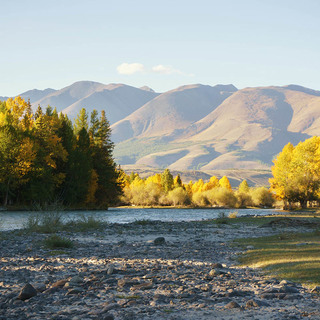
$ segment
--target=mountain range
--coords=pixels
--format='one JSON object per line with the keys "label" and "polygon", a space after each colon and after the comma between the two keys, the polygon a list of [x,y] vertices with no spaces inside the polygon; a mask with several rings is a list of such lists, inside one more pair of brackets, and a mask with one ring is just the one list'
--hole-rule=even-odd
{"label": "mountain range", "polygon": [[[45,108],[48,104],[67,115],[72,121],[84,106],[89,113],[94,109],[100,111],[104,109],[112,127],[112,139],[115,143],[114,155],[117,163],[133,167],[154,168],[169,168],[173,170],[200,170],[204,171],[234,169],[256,169],[269,170],[274,158],[288,142],[295,144],[314,135],[320,135],[320,92],[297,85],[258,87],[246,88],[239,90],[234,85],[219,85],[213,86],[197,84],[187,85],[162,93],[158,93],[148,87],[137,88],[122,84],[105,84],[87,81],[80,81],[61,89],[32,90],[19,94],[25,99],[29,99],[34,109],[39,105]],[[7,97],[0,97],[4,101]]]}

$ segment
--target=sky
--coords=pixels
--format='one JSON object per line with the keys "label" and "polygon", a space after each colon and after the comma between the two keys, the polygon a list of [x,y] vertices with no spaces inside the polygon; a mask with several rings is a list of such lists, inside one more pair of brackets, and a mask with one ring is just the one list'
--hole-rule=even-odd
{"label": "sky", "polygon": [[146,85],[158,92],[162,92],[187,84],[199,83],[211,85],[222,84],[233,84],[238,88],[274,85],[297,84],[320,91],[320,18],[320,1],[316,0],[219,0],[199,0],[195,1],[165,0],[157,1],[133,0],[47,0],[0,0],[1,14],[0,40],[2,45],[0,52],[0,96],[13,96],[34,88],[41,89],[49,88],[60,89],[77,81],[88,80],[106,83],[122,83],[138,87]]}

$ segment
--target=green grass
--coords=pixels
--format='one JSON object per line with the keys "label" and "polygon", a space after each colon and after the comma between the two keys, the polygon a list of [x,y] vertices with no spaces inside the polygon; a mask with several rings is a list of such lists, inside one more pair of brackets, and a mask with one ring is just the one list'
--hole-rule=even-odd
{"label": "green grass", "polygon": [[50,250],[47,254],[50,256],[57,256],[65,254],[69,253],[68,252],[64,250]]}
{"label": "green grass", "polygon": [[116,144],[114,151],[114,156],[117,162],[123,158],[131,158],[134,162],[140,158],[149,154],[158,152],[167,151],[175,149],[179,149],[184,147],[188,147],[192,145],[192,142],[174,143],[169,143],[166,141],[161,141],[161,139],[148,138],[142,139],[136,139],[135,138]]}
{"label": "green grass", "polygon": [[108,224],[107,222],[103,222],[98,219],[97,219],[92,216],[86,217],[83,214],[79,220],[73,220],[68,222],[63,226],[63,230],[70,231],[76,231],[80,232],[93,231],[103,230]]}
{"label": "green grass", "polygon": [[142,219],[140,220],[135,220],[133,223],[133,224],[138,225],[144,226],[149,225],[153,225],[154,223],[155,222],[147,219]]}
{"label": "green grass", "polygon": [[53,233],[54,233],[62,229],[63,224],[62,221],[62,214],[61,212],[51,211],[46,211],[48,212],[43,212],[34,214],[30,216],[29,217],[24,227],[27,232]]}
{"label": "green grass", "polygon": [[52,235],[50,236],[44,240],[44,244],[47,248],[51,249],[64,248],[71,248],[74,246],[73,242],[69,239],[56,235]]}
{"label": "green grass", "polygon": [[141,296],[137,295],[116,295],[117,298],[121,299],[134,300],[141,299]]}
{"label": "green grass", "polygon": [[242,266],[257,267],[263,268],[268,275],[304,284],[309,286],[320,285],[320,231],[315,231],[310,233],[285,233],[278,235],[265,237],[245,239],[236,240],[235,243],[244,247],[253,246],[253,249],[249,250],[240,257],[239,261]]}
{"label": "green grass", "polygon": [[218,225],[224,224],[241,226],[242,225],[250,225],[260,227],[264,226],[275,227],[282,225],[289,226],[299,226],[300,223],[302,226],[306,226],[320,229],[320,216],[316,216],[313,214],[308,214],[304,212],[303,213],[291,214],[285,214],[269,216],[258,216],[256,217],[252,216],[238,217],[233,213],[228,216],[224,214],[215,219],[211,219],[202,221],[203,224],[208,224],[215,223]]}
{"label": "green grass", "polygon": [[239,227],[241,227],[241,225],[251,225],[259,227],[278,219],[278,218],[273,216],[267,217],[263,216],[259,217],[236,217],[234,218],[232,214],[231,217],[225,215],[223,216],[219,216],[218,218],[214,219],[209,219],[200,221],[196,221],[195,223],[206,224],[215,224],[220,225],[224,224],[233,225]]}
{"label": "green grass", "polygon": [[107,222],[103,222],[97,219],[92,216],[87,217],[83,215],[79,219],[66,222],[63,222],[63,218],[62,213],[58,212],[49,211],[47,212],[43,212],[31,215],[28,219],[24,227],[24,231],[29,232],[48,233],[55,233],[59,231],[80,232],[92,231],[96,231],[104,229],[108,224]]}

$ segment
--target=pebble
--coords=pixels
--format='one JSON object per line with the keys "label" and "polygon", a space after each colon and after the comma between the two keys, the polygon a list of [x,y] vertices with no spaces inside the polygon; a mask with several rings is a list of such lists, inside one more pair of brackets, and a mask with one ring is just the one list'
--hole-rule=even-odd
{"label": "pebble", "polygon": [[[319,304],[319,287],[309,290],[287,280],[268,279],[258,270],[236,267],[235,255],[241,252],[240,248],[228,245],[231,240],[239,238],[275,234],[278,230],[248,226],[236,229],[228,225],[217,227],[213,224],[205,224],[201,222],[157,222],[142,226],[135,224],[119,225],[113,224],[103,231],[79,233],[61,233],[75,242],[76,247],[54,255],[40,245],[47,235],[37,234],[20,234],[16,232],[6,232],[6,237],[1,237],[0,278],[0,319],[12,320],[17,319],[25,320],[56,319],[154,320],[233,319],[300,319],[306,315],[311,319],[320,319]],[[32,250],[24,250],[32,246]]]}

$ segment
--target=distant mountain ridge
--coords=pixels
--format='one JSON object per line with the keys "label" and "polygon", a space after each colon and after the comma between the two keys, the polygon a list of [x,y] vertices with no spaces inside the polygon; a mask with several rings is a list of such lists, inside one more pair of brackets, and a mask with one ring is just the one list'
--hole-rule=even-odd
{"label": "distant mountain ridge", "polygon": [[[80,81],[61,89],[30,90],[21,94],[24,99],[29,99],[34,109],[40,104],[44,108],[49,105],[66,114],[73,120],[83,106],[89,113],[94,109],[105,110],[113,131],[112,138],[116,145],[114,154],[118,164],[149,168],[161,168],[168,167],[173,170],[203,170],[246,169],[269,169],[273,159],[288,142],[295,144],[313,135],[320,135],[320,91],[314,90],[296,85],[243,88],[239,90],[232,85],[219,85],[213,86],[198,84],[187,85],[162,93],[158,93],[146,86],[138,88],[122,84],[105,84],[89,81]],[[7,97],[0,97],[4,101]]]}
{"label": "distant mountain ridge", "polygon": [[237,90],[234,86],[223,86],[219,85],[214,87],[201,85],[191,85],[183,86],[173,90],[164,93],[158,96],[125,118],[121,120],[112,126],[113,132],[113,138],[116,143],[135,137],[152,137],[173,135],[180,130],[187,128],[193,123],[201,119],[217,107],[221,102],[232,94]]}

